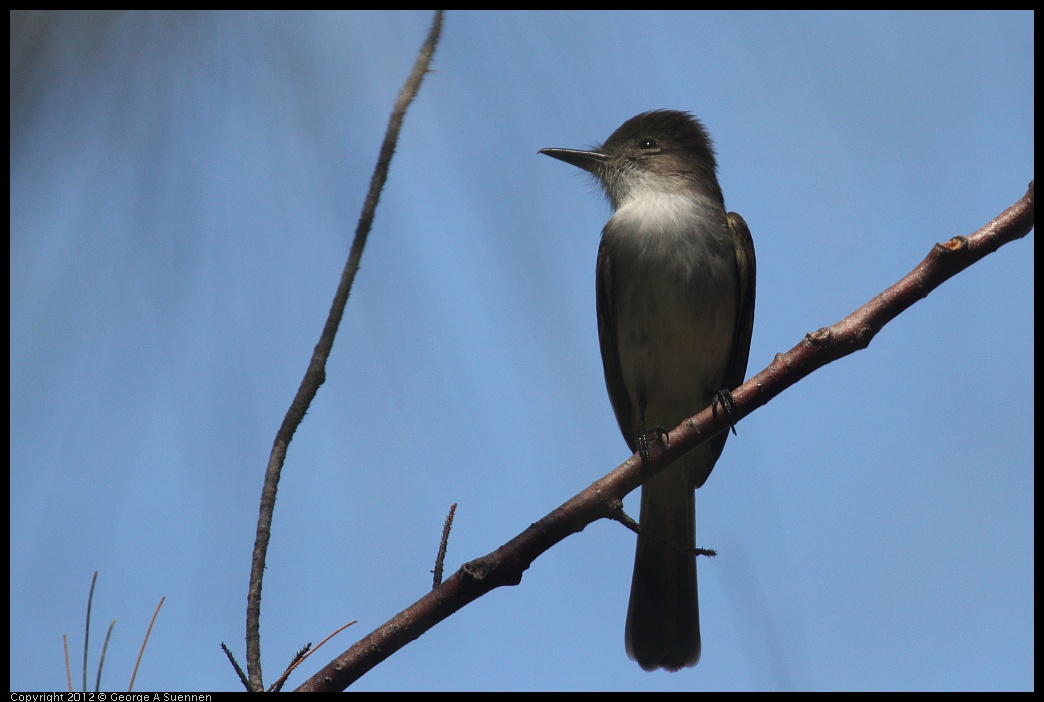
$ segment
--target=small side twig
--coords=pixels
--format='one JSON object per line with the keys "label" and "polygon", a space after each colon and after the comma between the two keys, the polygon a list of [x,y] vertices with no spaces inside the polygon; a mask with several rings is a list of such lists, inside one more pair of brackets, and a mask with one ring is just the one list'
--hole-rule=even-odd
{"label": "small side twig", "polygon": [[277,692],[281,691],[283,685],[292,670],[305,658],[307,653],[312,649],[312,642],[309,642],[294,654],[291,661],[284,670],[283,673],[269,689],[269,692]]}
{"label": "small side twig", "polygon": [[279,691],[291,672],[326,643],[342,631],[347,628],[357,623],[357,620],[353,620],[334,631],[313,648],[305,653],[303,648],[299,654],[304,653],[294,662],[285,671],[276,681],[271,687],[269,691]]}
{"label": "small side twig", "polygon": [[691,553],[697,556],[705,556],[712,557],[717,555],[716,550],[696,547],[691,547],[668,540],[646,530],[623,510],[622,502],[616,501],[607,514],[608,518],[621,524],[639,536],[648,539],[675,550]]}
{"label": "small side twig", "polygon": [[234,668],[240,679],[245,689],[248,691],[250,690],[249,684],[246,675],[231,651],[223,641],[220,646],[222,650]]}
{"label": "small side twig", "polygon": [[453,503],[450,508],[444,523],[440,545],[437,555],[434,572],[433,583],[433,589],[437,587],[441,584],[443,576],[444,561],[448,544],[449,533],[451,529],[457,503]]}

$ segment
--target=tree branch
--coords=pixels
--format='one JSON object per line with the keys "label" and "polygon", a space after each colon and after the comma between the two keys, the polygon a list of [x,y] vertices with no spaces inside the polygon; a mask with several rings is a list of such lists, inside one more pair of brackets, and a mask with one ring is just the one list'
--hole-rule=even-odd
{"label": "tree branch", "polygon": [[416,95],[430,64],[441,32],[443,12],[436,11],[429,33],[393,108],[347,261],[326,322],[303,379],[276,435],[264,479],[253,553],[248,591],[246,638],[248,679],[252,691],[264,690],[260,656],[259,620],[262,584],[278,482],[289,444],[325,377],[325,365],[341,320],[388,172],[406,110]]}
{"label": "tree branch", "polygon": [[1023,197],[975,233],[935,245],[929,255],[907,275],[838,323],[812,332],[787,353],[777,355],[769,366],[732,392],[735,405],[727,414],[708,407],[671,431],[669,445],[653,441],[649,464],[644,470],[637,454],[490,554],[468,562],[444,582],[351,647],[299,687],[298,691],[343,690],[373,667],[459,609],[499,586],[519,584],[524,571],[546,550],[600,518],[614,518],[625,495],[681,455],[709,439],[763,405],[812,372],[840,358],[867,347],[883,326],[949,279],[1007,243],[1026,236],[1034,225],[1034,190],[1032,181]]}

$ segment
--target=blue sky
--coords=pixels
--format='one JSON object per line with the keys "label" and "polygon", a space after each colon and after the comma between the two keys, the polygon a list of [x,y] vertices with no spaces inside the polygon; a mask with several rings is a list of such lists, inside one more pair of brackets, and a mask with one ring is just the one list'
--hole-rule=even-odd
{"label": "blue sky", "polygon": [[[358,619],[291,679],[293,685],[426,592],[445,512],[458,502],[447,569],[493,550],[629,456],[606,397],[596,336],[593,271],[599,232],[610,211],[589,178],[537,150],[595,145],[637,112],[662,107],[691,110],[715,138],[726,204],[747,219],[758,251],[758,296],[749,375],[811,331],[837,321],[906,273],[938,242],[976,230],[1021,196],[1034,175],[1033,13],[450,13],[429,77],[411,109],[322,389],[291,446],[279,493],[263,599],[262,648],[267,681],[275,678],[298,647]],[[137,690],[236,690],[239,684],[217,646],[224,640],[243,661],[246,588],[262,475],[275,432],[305,369],[343,265],[391,105],[428,29],[430,13],[13,14],[11,85],[11,688],[17,690],[64,689],[61,634],[78,657],[90,574],[101,571],[94,600],[92,670],[107,622],[117,618],[102,687],[124,690],[151,611],[166,596],[137,680]],[[635,537],[617,524],[598,522],[538,559],[515,588],[502,588],[466,608],[360,679],[355,690],[459,690],[1032,689],[1034,685],[1033,232],[945,284],[884,329],[866,350],[821,370],[743,421],[697,500],[697,543],[721,554],[699,567],[703,657],[698,667],[673,674],[644,672],[625,657],[622,639]]]}

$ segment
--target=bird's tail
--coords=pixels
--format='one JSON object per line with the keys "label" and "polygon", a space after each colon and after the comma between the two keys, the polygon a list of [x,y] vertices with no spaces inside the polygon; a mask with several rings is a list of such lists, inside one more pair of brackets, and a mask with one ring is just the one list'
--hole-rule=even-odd
{"label": "bird's tail", "polygon": [[695,665],[701,654],[695,555],[691,551],[695,544],[695,490],[690,476],[699,468],[693,462],[704,462],[703,450],[697,449],[664,470],[642,486],[640,521],[643,532],[658,536],[660,540],[638,536],[625,635],[627,654],[646,670],[662,668],[672,671]]}

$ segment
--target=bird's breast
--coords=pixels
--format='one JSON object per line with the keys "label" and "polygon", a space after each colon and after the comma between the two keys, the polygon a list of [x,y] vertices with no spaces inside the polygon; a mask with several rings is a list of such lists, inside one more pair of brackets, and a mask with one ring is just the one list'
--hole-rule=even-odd
{"label": "bird's breast", "polygon": [[[606,226],[603,237],[607,253],[605,265],[611,266],[610,302],[621,377],[632,403],[646,398],[646,427],[661,425],[669,428],[707,405],[713,392],[720,388],[731,351],[737,308],[738,273],[724,209],[698,201],[667,197],[621,207]],[[635,406],[632,416],[639,417]]]}

